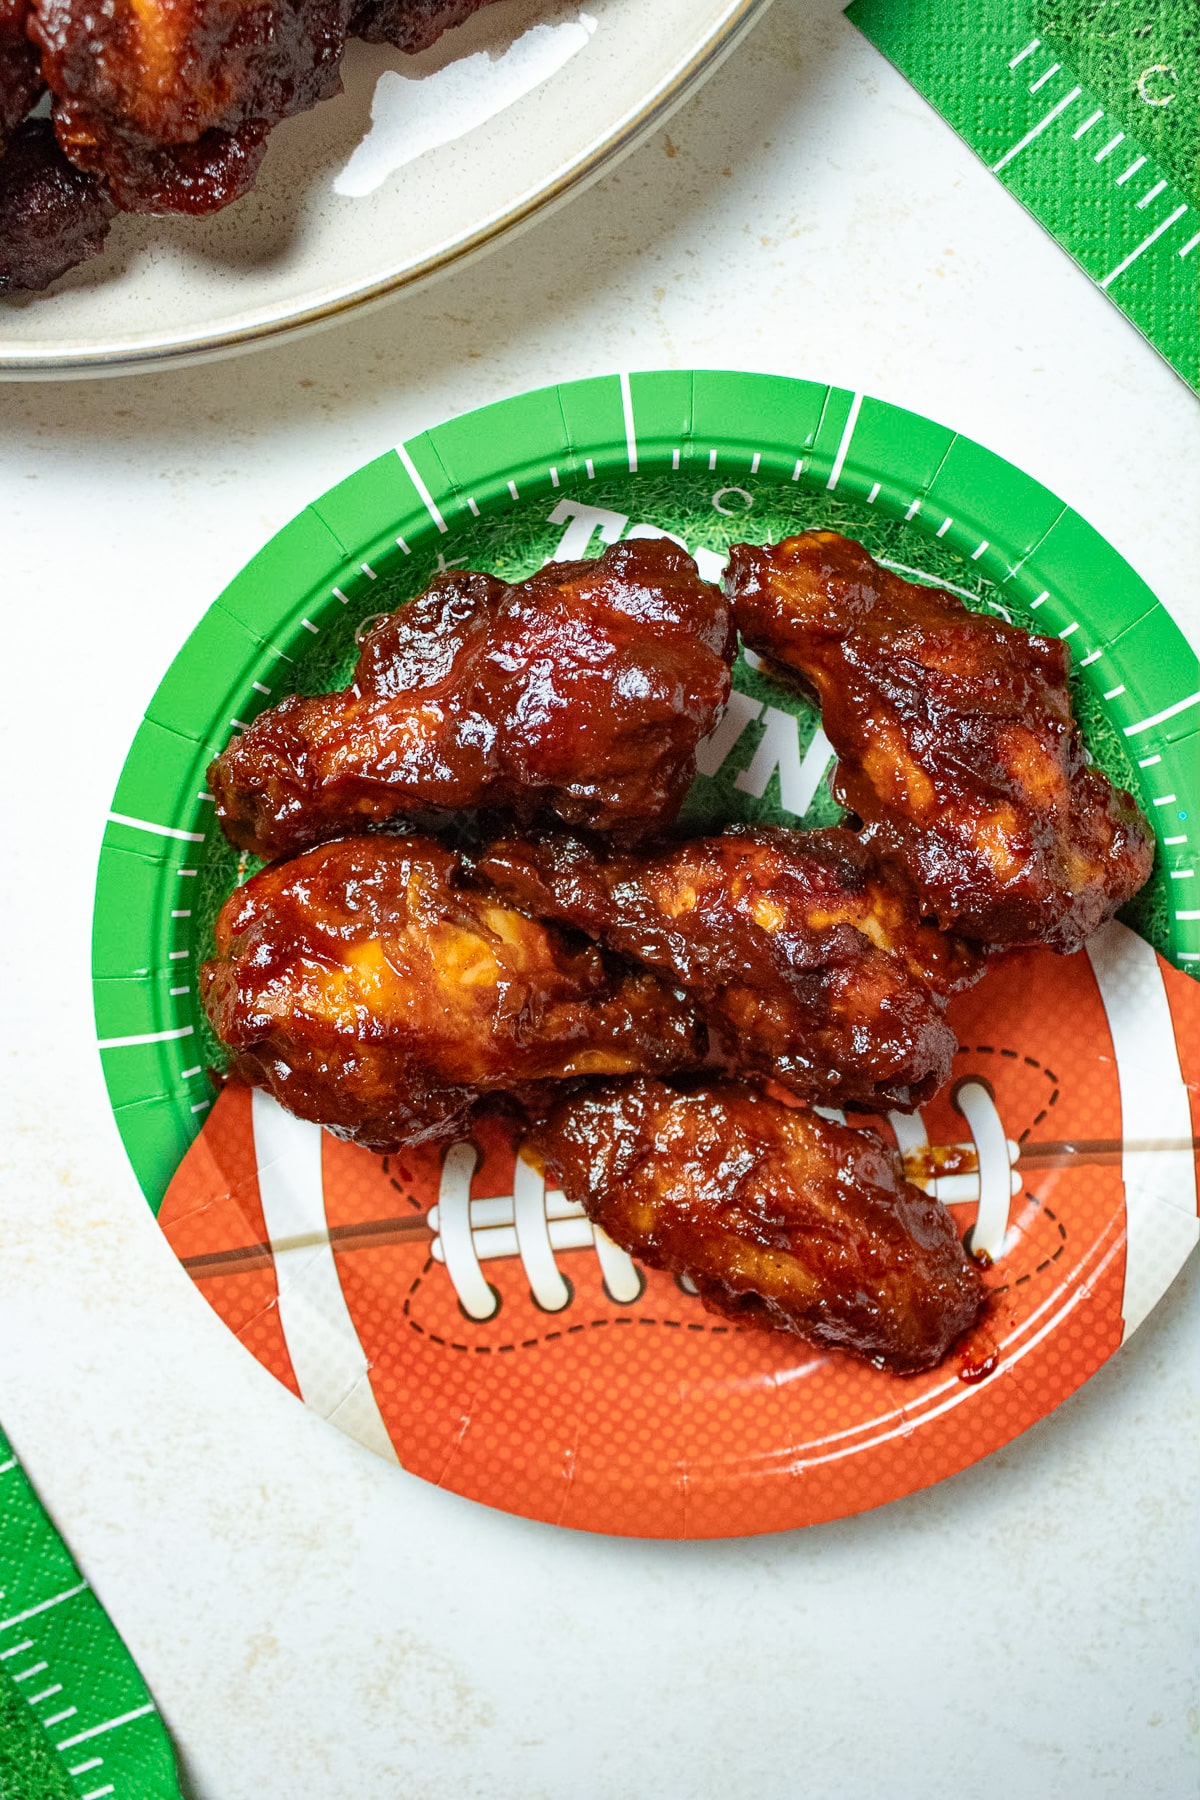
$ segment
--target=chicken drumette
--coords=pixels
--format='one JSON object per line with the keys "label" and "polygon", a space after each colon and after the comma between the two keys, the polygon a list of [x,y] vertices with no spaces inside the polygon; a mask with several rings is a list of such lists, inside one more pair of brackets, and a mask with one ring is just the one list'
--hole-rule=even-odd
{"label": "chicken drumette", "polygon": [[897,1159],[877,1137],[830,1123],[808,1110],[785,1107],[745,1087],[719,1084],[678,1091],[657,1080],[608,1081],[561,1100],[535,1135],[540,1152],[566,1194],[623,1249],[650,1266],[691,1278],[707,1308],[737,1320],[793,1332],[820,1346],[848,1350],[899,1373],[930,1369],[977,1319],[986,1298],[978,1269],[967,1259],[946,1209],[903,1180]]}
{"label": "chicken drumette", "polygon": [[54,99],[53,116],[58,140],[73,163],[104,178],[119,209],[134,212],[210,212],[241,196],[254,182],[271,125],[338,91],[350,0],[109,0],[99,9],[89,0],[34,0],[32,33],[42,52],[42,68]]}
{"label": "chicken drumette", "polygon": [[200,969],[201,992],[215,1032],[233,1054],[231,1077],[270,1090],[290,1111],[374,1149],[463,1133],[471,1108],[484,1095],[503,1090],[531,1100],[542,1082],[582,1075],[658,1071],[697,1065],[704,1036],[690,1005],[649,975],[613,972],[595,948],[570,948],[556,932],[463,885],[454,855],[430,839],[373,837],[341,840],[261,871],[227,900],[216,923],[216,957]]}
{"label": "chicken drumette", "polygon": [[463,23],[490,0],[357,0],[351,20],[351,35],[375,43],[390,43],[407,53],[414,54],[429,48],[445,31]]}
{"label": "chicken drumette", "polygon": [[44,88],[37,53],[25,30],[29,14],[29,0],[0,0],[0,154],[2,154],[9,134],[26,119]]}
{"label": "chicken drumette", "polygon": [[9,138],[6,152],[0,158],[0,293],[42,290],[66,270],[100,252],[114,211],[101,182],[71,166],[58,147],[48,120],[34,119],[19,125]]}
{"label": "chicken drumette", "polygon": [[515,587],[485,573],[451,572],[368,633],[349,689],[312,698],[291,697],[255,720],[212,764],[208,777],[227,836],[264,856],[285,854],[339,833],[405,816],[427,818],[462,808],[505,808],[524,821],[546,811],[574,824],[635,838],[675,816],[695,772],[695,745],[715,724],[728,698],[734,639],[727,604],[718,590],[700,580],[690,557],[668,541],[618,543],[595,561],[552,565]]}
{"label": "chicken drumette", "polygon": [[824,728],[839,757],[834,786],[839,799],[865,822],[867,841],[905,864],[925,906],[943,926],[992,944],[1046,944],[1065,953],[1075,949],[1144,884],[1153,862],[1152,837],[1132,798],[1087,764],[1072,714],[1068,685],[1069,651],[1060,640],[1037,636],[967,608],[950,593],[909,583],[876,563],[861,546],[830,532],[811,532],[771,547],[734,546],[726,582],[746,645],[800,677],[820,701]]}
{"label": "chicken drumette", "polygon": [[973,982],[983,970],[978,953],[922,923],[904,876],[878,864],[853,833],[837,828],[813,832],[736,828],[721,836],[683,842],[649,855],[600,853],[563,833],[497,842],[473,865],[510,901],[533,915],[568,923],[682,987],[701,1004],[725,1067],[776,1079],[798,1095],[835,1105],[912,1106],[927,1098],[948,1077],[956,1042],[943,1017],[945,996]]}

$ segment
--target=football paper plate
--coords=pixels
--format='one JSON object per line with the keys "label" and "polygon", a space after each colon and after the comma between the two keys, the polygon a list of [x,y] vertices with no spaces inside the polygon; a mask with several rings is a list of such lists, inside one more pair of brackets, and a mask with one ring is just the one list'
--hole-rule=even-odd
{"label": "football paper plate", "polygon": [[498,0],[416,58],[384,46],[350,43],[343,68],[344,93],[275,129],[255,190],[242,201],[207,219],[118,217],[102,256],[65,276],[48,294],[0,300],[0,379],[108,372],[217,354],[326,320],[424,279],[486,245],[596,175],[661,122],[719,62],[769,2],[760,0]]}
{"label": "football paper plate", "polygon": [[[93,952],[98,1036],[112,1104],[134,1168],[171,1244],[211,1306],[277,1378],[349,1434],[426,1479],[500,1508],[577,1528],[665,1537],[737,1535],[812,1523],[871,1507],[945,1477],[1001,1445],[1052,1409],[1110,1356],[1159,1298],[1197,1239],[1197,1113],[1200,1097],[1200,959],[1200,859],[1196,855],[1198,661],[1145,584],[1091,527],[1023,473],[949,429],[871,398],[815,383],[743,374],[675,371],[596,379],[537,391],[452,421],[378,458],[310,506],[264,547],[207,613],[165,677],[136,736],[112,806],[99,871]],[[1132,910],[1073,957],[1023,951],[1004,960],[950,1012],[961,1046],[952,1085],[919,1113],[881,1122],[905,1150],[961,1144],[968,1170],[939,1183],[962,1231],[991,1256],[995,1303],[981,1339],[928,1375],[904,1379],[713,1317],[672,1277],[638,1268],[542,1179],[495,1124],[467,1143],[380,1156],[342,1143],[245,1089],[217,1090],[208,1072],[221,1063],[195,988],[219,903],[255,864],[229,846],[214,823],[204,768],[234,730],[285,693],[315,691],[345,680],[363,622],[420,591],[440,568],[469,564],[518,580],[551,558],[591,554],[624,536],[674,534],[715,579],[728,546],[820,525],[850,533],[890,566],[1071,643],[1077,707],[1093,757],[1139,796],[1159,842],[1155,876]],[[698,827],[733,819],[829,823],[829,748],[813,711],[743,657],[726,717],[705,745],[685,816]],[[994,1372],[968,1380],[994,1351]]]}

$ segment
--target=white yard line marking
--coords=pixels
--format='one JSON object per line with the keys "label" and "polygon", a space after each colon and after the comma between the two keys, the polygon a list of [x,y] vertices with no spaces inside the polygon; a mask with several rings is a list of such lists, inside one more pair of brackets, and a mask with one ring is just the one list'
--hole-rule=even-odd
{"label": "white yard line marking", "polygon": [[1117,179],[1115,185],[1120,186],[1125,184],[1145,163],[1147,159],[1145,155],[1139,155]]}
{"label": "white yard line marking", "polygon": [[32,1706],[37,1705],[43,1700],[62,1692],[62,1683],[56,1683],[34,1695],[28,1697],[28,1704]]}
{"label": "white yard line marking", "polygon": [[1077,86],[1057,102],[1053,108],[992,166],[992,173],[1001,171],[1038,137],[1048,128],[1050,124],[1078,98],[1081,89]]}
{"label": "white yard line marking", "polygon": [[230,723],[233,728],[244,733],[250,727],[243,721],[236,717],[231,717]]}
{"label": "white yard line marking", "polygon": [[398,535],[395,540],[397,545],[405,556],[411,555],[411,549],[407,542],[403,537]]}
{"label": "white yard line marking", "polygon": [[1137,723],[1124,728],[1123,733],[1126,737],[1138,734],[1177,715],[1190,707],[1200,705],[1200,690],[1198,692],[1185,698]]}
{"label": "white yard line marking", "polygon": [[204,1100],[191,1106],[190,1110],[193,1115],[207,1109],[211,1104],[210,1100]]}
{"label": "white yard line marking", "polygon": [[1180,960],[1195,961],[1200,961],[1200,952],[1179,951],[1177,954]]}
{"label": "white yard line marking", "polygon": [[169,960],[178,960],[187,958],[190,953],[188,949],[181,949],[169,953]]}
{"label": "white yard line marking", "polygon": [[1175,870],[1170,872],[1170,878],[1174,880],[1195,879],[1195,869],[1186,869],[1184,870]]}
{"label": "white yard line marking", "polygon": [[1049,592],[1044,589],[1037,597],[1030,602],[1030,610],[1036,610],[1049,599]]}
{"label": "white yard line marking", "polygon": [[[349,598],[340,587],[335,586],[332,590],[333,594],[344,605],[349,604]],[[257,688],[260,684],[252,684]],[[265,692],[270,690],[262,690]]]}
{"label": "white yard line marking", "polygon": [[511,498],[516,502],[519,498],[519,492],[516,483],[510,479],[507,483]]}
{"label": "white yard line marking", "polygon": [[148,1033],[134,1034],[113,1038],[98,1040],[98,1046],[101,1050],[137,1046],[168,1041],[192,1035],[194,1028],[191,1024],[180,1027]]}
{"label": "white yard line marking", "polygon": [[1056,62],[1051,65],[1047,69],[1029,89],[1030,94],[1036,93],[1061,69],[1061,64]]}
{"label": "white yard line marking", "polygon": [[558,471],[556,466],[551,466],[549,472],[552,488],[556,489],[560,486]]}
{"label": "white yard line marking", "polygon": [[100,1757],[92,1757],[76,1765],[69,1767],[68,1773],[73,1776],[87,1772],[102,1765],[104,1759]]}
{"label": "white yard line marking", "polygon": [[1152,804],[1157,807],[1176,803],[1177,798],[1176,793],[1172,793],[1162,796],[1153,799]]}
{"label": "white yard line marking", "polygon": [[948,532],[953,522],[950,517],[945,517],[935,536],[940,539]]}
{"label": "white yard line marking", "polygon": [[181,1079],[188,1080],[201,1073],[201,1065],[195,1065],[181,1071]]}
{"label": "white yard line marking", "polygon": [[[1104,1004],[1118,1079],[1122,1120],[1137,1120],[1138,1136],[1187,1145],[1191,1129],[1188,1091],[1183,1077],[1163,974],[1153,948],[1115,921],[1091,938],[1085,950]],[[1196,1161],[1190,1148],[1158,1151],[1152,1176],[1142,1165],[1148,1160],[1131,1151],[1127,1141],[1121,1164],[1126,1200],[1122,1316],[1127,1337],[1162,1293],[1161,1269],[1177,1266],[1163,1257],[1168,1245],[1189,1250],[1196,1239]]]}
{"label": "white yard line marking", "polygon": [[585,458],[585,468],[588,479],[591,480],[595,478],[595,473],[594,464],[591,458]]}
{"label": "white yard line marking", "polygon": [[1124,694],[1126,689],[1124,684],[1120,684],[1105,692],[1103,697],[1107,700],[1112,700]]}
{"label": "white yard line marking", "polygon": [[717,450],[713,449],[709,451],[708,468],[710,472],[715,471],[717,466],[717,459],[718,455]]}
{"label": "white yard line marking", "polygon": [[72,1747],[76,1744],[118,1728],[126,1723],[156,1711],[152,1701],[116,1717],[58,1742],[56,1748],[60,1751]]}
{"label": "white yard line marking", "polygon": [[1182,834],[1163,838],[1163,842],[1165,846],[1177,846],[1188,842],[1186,834]]}
{"label": "white yard line marking", "polygon": [[1100,284],[1102,289],[1106,289],[1189,209],[1186,203],[1181,203],[1132,251],[1128,254]]}
{"label": "white yard line marking", "polygon": [[425,508],[439,532],[444,535],[448,529],[444,519],[423,479],[406,447],[401,443],[397,448],[397,453]]}
{"label": "white yard line marking", "polygon": [[0,1475],[7,1472],[18,1466],[16,1457],[9,1459],[0,1465]]}
{"label": "white yard line marking", "polygon": [[1187,257],[1200,243],[1200,232],[1198,232],[1177,252],[1180,258]]}
{"label": "white yard line marking", "polygon": [[214,796],[206,790],[197,793],[197,800],[202,803],[215,804]]}
{"label": "white yard line marking", "polygon": [[259,693],[265,697],[269,697],[272,690],[261,682],[255,681],[252,685],[253,690]]}
{"label": "white yard line marking", "polygon": [[913,500],[905,514],[906,521],[911,521],[916,515],[920,509],[921,501],[919,497]]}
{"label": "white yard line marking", "polygon": [[1008,64],[1009,70],[1014,69],[1040,46],[1041,40],[1036,37],[1013,57]]}
{"label": "white yard line marking", "polygon": [[758,472],[761,462],[761,453],[757,452],[753,456],[750,468],[750,474],[753,475]]}
{"label": "white yard line marking", "polygon": [[176,997],[187,994],[190,991],[187,985],[171,987],[168,991],[170,997]]}
{"label": "white yard line marking", "polygon": [[1082,668],[1088,666],[1099,658],[1103,653],[1103,648],[1097,648],[1091,652],[1080,662],[1079,667]]}
{"label": "white yard line marking", "polygon": [[306,617],[301,619],[301,625],[311,633],[318,636],[320,628]]}
{"label": "white yard line marking", "polygon": [[91,1790],[80,1798],[83,1800],[104,1800],[104,1797],[114,1794],[114,1786],[111,1782],[101,1787]]}
{"label": "white yard line marking", "polygon": [[1155,754],[1145,758],[1139,759],[1138,766],[1142,768],[1153,766],[1161,762],[1162,759],[1160,754]]}
{"label": "white yard line marking", "polygon": [[1078,142],[1103,116],[1104,108],[1098,108],[1089,116],[1087,120],[1072,133],[1072,139]]}
{"label": "white yard line marking", "polygon": [[472,515],[477,518],[480,516],[480,510],[478,504],[472,496],[467,496],[467,506]]}
{"label": "white yard line marking", "polygon": [[864,395],[860,392],[855,392],[852,398],[851,404],[827,484],[827,490],[831,491],[836,488],[842,473],[853,434],[856,427]]}
{"label": "white yard line marking", "polygon": [[377,580],[377,572],[367,563],[363,562],[359,564],[361,571],[372,581]]}
{"label": "white yard line marking", "polygon": [[44,1671],[48,1666],[47,1661],[42,1661],[24,1670],[13,1674],[12,1679],[17,1682],[29,1679],[33,1676]]}
{"label": "white yard line marking", "polygon": [[278,1294],[278,1315],[296,1379],[306,1403],[376,1453],[393,1461],[397,1460],[370,1384],[368,1362],[348,1308],[328,1232],[322,1172],[322,1132],[318,1126],[294,1118],[261,1090],[252,1091],[252,1129],[260,1199],[273,1252]]}
{"label": "white yard line marking", "polygon": [[110,812],[108,818],[112,822],[155,835],[187,842],[203,843],[205,839],[202,833],[191,832],[128,816]]}
{"label": "white yard line marking", "polygon": [[192,914],[190,909],[173,909],[170,915],[173,919],[178,918],[190,918]]}
{"label": "white yard line marking", "polygon": [[989,540],[983,540],[972,554],[971,560],[978,561],[985,553],[989,547]]}
{"label": "white yard line marking", "polygon": [[0,1653],[0,1661],[16,1655],[32,1647],[34,1641],[30,1639],[25,1639],[20,1643],[9,1648]]}
{"label": "white yard line marking", "polygon": [[175,871],[179,878],[194,878],[197,874],[197,870],[193,868],[185,868],[181,867]]}
{"label": "white yard line marking", "polygon": [[1070,636],[1079,629],[1079,621],[1073,621],[1057,634],[1060,639],[1064,639]]}
{"label": "white yard line marking", "polygon": [[680,451],[677,447],[672,450],[672,471],[678,471],[680,466]]}
{"label": "white yard line marking", "polygon": [[82,1581],[76,1585],[28,1608],[0,1622],[0,1632],[8,1629],[61,1603],[88,1589],[88,1581]]}
{"label": "white yard line marking", "polygon": [[1094,161],[1098,164],[1107,158],[1125,139],[1124,131],[1118,133],[1094,156]]}
{"label": "white yard line marking", "polygon": [[1178,921],[1195,921],[1200,920],[1200,909],[1189,909],[1187,910],[1177,910],[1174,915]]}
{"label": "white yard line marking", "polygon": [[1149,206],[1158,195],[1167,185],[1165,179],[1159,179],[1136,204],[1136,210],[1142,210]]}
{"label": "white yard line marking", "polygon": [[867,497],[868,503],[874,503],[881,489],[880,481],[876,481],[869,492]]}
{"label": "white yard line marking", "polygon": [[636,437],[629,375],[626,371],[619,374],[619,381],[627,450],[628,467],[630,473],[638,473],[638,461]]}
{"label": "white yard line marking", "polygon": [[43,1726],[48,1729],[58,1724],[63,1723],[68,1719],[77,1715],[78,1709],[72,1706],[42,1720]]}

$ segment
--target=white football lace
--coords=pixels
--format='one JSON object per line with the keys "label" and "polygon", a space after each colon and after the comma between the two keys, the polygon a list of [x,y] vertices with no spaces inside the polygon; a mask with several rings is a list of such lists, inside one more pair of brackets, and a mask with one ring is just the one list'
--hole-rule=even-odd
{"label": "white football lace", "polygon": [[471,1143],[460,1143],[449,1148],[442,1167],[438,1203],[428,1214],[434,1260],[443,1263],[465,1315],[477,1321],[493,1317],[500,1307],[500,1296],[483,1275],[483,1262],[520,1256],[535,1305],[547,1313],[559,1313],[569,1305],[574,1291],[557,1266],[557,1253],[590,1248],[595,1251],[608,1297],[625,1306],[640,1298],[645,1280],[631,1258],[586,1218],[581,1206],[568,1200],[562,1190],[546,1188],[544,1175],[521,1150],[517,1155],[512,1194],[472,1200],[469,1193],[478,1155]]}
{"label": "white football lace", "polygon": [[[559,1313],[570,1305],[574,1291],[556,1261],[561,1253],[591,1248],[597,1256],[607,1297],[619,1305],[633,1304],[645,1289],[644,1277],[633,1260],[557,1188],[547,1188],[543,1173],[522,1149],[517,1156],[511,1194],[472,1200],[469,1193],[479,1154],[471,1143],[458,1143],[446,1151],[437,1202],[428,1215],[432,1258],[445,1268],[464,1314],[480,1322],[497,1314],[502,1298],[483,1272],[486,1263],[519,1256],[534,1303],[545,1313]],[[1006,1137],[992,1094],[981,1081],[968,1079],[957,1087],[952,1100],[968,1125],[972,1142],[948,1147],[974,1153],[978,1171],[937,1175],[920,1171],[924,1156],[936,1167],[922,1113],[888,1115],[901,1153],[913,1171],[908,1179],[936,1198],[947,1203],[979,1203],[968,1241],[973,1251],[997,1260],[1006,1248],[1011,1200],[1021,1191],[1021,1178],[1015,1167],[1020,1145]],[[844,1123],[844,1115],[833,1109],[817,1108],[823,1115]],[[695,1287],[685,1276],[679,1284],[692,1293]]]}

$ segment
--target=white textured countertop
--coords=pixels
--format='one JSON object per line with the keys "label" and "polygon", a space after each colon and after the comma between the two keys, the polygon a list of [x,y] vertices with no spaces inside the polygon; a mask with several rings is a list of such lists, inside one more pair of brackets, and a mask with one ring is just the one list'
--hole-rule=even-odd
{"label": "white textured countertop", "polygon": [[632,1797],[851,1800],[1184,1800],[1197,1792],[1200,1281],[1194,1261],[1131,1344],[1075,1398],[1006,1450],[935,1489],[859,1519],[766,1539],[682,1545],[587,1538],[491,1513],[381,1464],[305,1410],[253,1362],[190,1286],[141,1200],[110,1117],[93,1043],[88,946],[93,878],[104,815],[137,718],[183,637],[240,564],[301,505],[365,460],[442,418],[533,385],[626,367],[723,366],[779,371],[860,388],[959,427],[1043,481],[1105,532],[1200,641],[1200,402],[826,0],[779,0],[765,22],[680,115],[603,183],[460,277],[305,341],[204,368],[90,384],[0,388],[0,512],[6,549],[3,939],[7,963],[0,1163],[0,1418],[151,1683],[202,1800],[628,1800]]}

